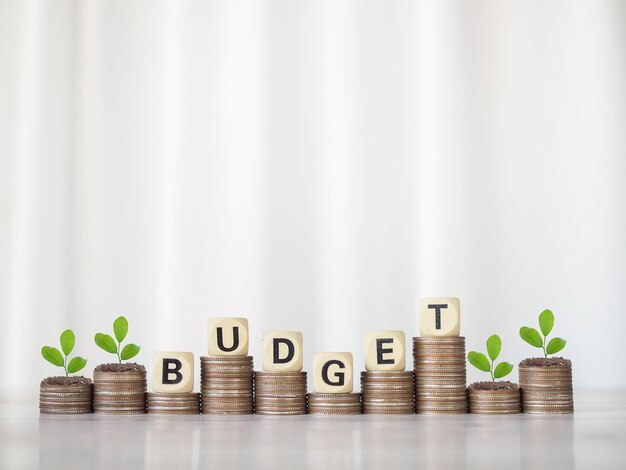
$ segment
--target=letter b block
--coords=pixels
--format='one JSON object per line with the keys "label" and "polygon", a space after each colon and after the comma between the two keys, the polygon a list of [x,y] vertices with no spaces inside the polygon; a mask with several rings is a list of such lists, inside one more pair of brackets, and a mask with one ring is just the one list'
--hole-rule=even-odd
{"label": "letter b block", "polygon": [[212,356],[247,356],[249,343],[248,336],[248,321],[244,318],[216,317],[209,319],[208,326],[208,354]]}
{"label": "letter b block", "polygon": [[303,336],[301,332],[278,331],[270,331],[264,333],[262,342],[263,354],[263,370],[270,372],[297,372],[302,370],[303,366]]}
{"label": "letter b block", "polygon": [[365,334],[365,367],[367,371],[405,371],[406,362],[405,335],[403,331],[372,331]]}
{"label": "letter b block", "polygon": [[192,392],[194,387],[194,355],[190,352],[156,352],[153,356],[153,368],[152,387],[154,392],[175,393],[185,393]]}
{"label": "letter b block", "polygon": [[330,353],[324,352],[314,354],[313,376],[314,390],[317,393],[351,393],[353,390],[353,358],[352,353],[346,352],[340,352]]}
{"label": "letter b block", "polygon": [[422,299],[420,307],[420,316],[419,325],[420,335],[428,337],[443,336],[460,336],[460,302],[458,298],[452,297],[434,297]]}

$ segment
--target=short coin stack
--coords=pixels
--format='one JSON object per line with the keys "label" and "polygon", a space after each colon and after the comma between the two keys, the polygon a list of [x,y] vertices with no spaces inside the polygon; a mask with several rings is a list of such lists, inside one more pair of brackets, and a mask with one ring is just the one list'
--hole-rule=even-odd
{"label": "short coin stack", "polygon": [[40,412],[44,414],[83,414],[92,412],[92,380],[81,377],[50,377],[42,381],[40,385],[40,403],[39,401]]}
{"label": "short coin stack", "polygon": [[427,337],[413,337],[414,370],[415,374],[416,412],[422,414],[462,414],[467,413],[465,338],[458,336],[449,336]]}
{"label": "short coin stack", "polygon": [[489,382],[472,384],[468,387],[469,401],[469,412],[473,414],[516,414],[520,413],[520,390],[518,386],[509,382]]}
{"label": "short coin stack", "polygon": [[363,414],[413,414],[415,410],[414,385],[414,373],[411,371],[363,371],[361,374],[361,386],[363,402]]}
{"label": "short coin stack", "polygon": [[200,414],[200,398],[198,393],[162,393],[152,392],[147,394],[147,414],[164,414],[181,415]]}
{"label": "short coin stack", "polygon": [[361,397],[361,393],[308,393],[308,413],[316,415],[358,415],[362,413]]}
{"label": "short coin stack", "polygon": [[306,397],[307,387],[307,373],[299,371],[289,372],[260,372],[255,372],[255,413],[263,415],[299,415],[307,413]]}
{"label": "short coin stack", "polygon": [[202,356],[201,361],[201,413],[206,414],[252,414],[254,410],[253,405],[253,356]]}
{"label": "short coin stack", "polygon": [[564,359],[546,359],[540,358],[522,361],[519,365],[519,378],[522,400],[522,409],[524,413],[547,414],[564,414],[573,413],[574,410],[571,361]]}
{"label": "short coin stack", "polygon": [[104,364],[96,367],[94,371],[94,412],[102,414],[125,415],[142,414],[146,413],[146,371],[144,366],[135,364]]}

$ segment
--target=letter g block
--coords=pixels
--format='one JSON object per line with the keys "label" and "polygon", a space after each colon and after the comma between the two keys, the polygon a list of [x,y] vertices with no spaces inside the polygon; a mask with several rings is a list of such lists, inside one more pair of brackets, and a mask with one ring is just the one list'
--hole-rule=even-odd
{"label": "letter g block", "polygon": [[263,357],[263,370],[270,372],[298,372],[302,370],[303,366],[303,335],[301,332],[285,331],[269,331],[264,333],[262,341]]}
{"label": "letter g block", "polygon": [[351,393],[353,390],[353,357],[351,352],[323,352],[314,354],[313,375],[314,391],[317,393]]}
{"label": "letter g block", "polygon": [[153,368],[152,387],[154,392],[169,393],[188,393],[193,391],[194,385],[194,355],[190,352],[156,352],[153,356]]}
{"label": "letter g block", "polygon": [[247,356],[249,343],[248,322],[246,318],[219,317],[209,318],[208,327],[208,354],[211,356]]}

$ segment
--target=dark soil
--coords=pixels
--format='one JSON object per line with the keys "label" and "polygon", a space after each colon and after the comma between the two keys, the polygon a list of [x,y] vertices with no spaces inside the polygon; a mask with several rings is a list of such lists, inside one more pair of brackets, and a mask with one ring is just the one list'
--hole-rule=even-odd
{"label": "dark soil", "polygon": [[59,376],[45,378],[41,383],[41,385],[71,386],[92,384],[92,379],[81,376],[72,376],[70,377],[60,376]]}
{"label": "dark soil", "polygon": [[136,363],[121,363],[123,364],[115,363],[109,363],[107,364],[100,364],[95,368],[94,372],[120,373],[133,372],[145,372],[146,370],[144,366]]}
{"label": "dark soil", "polygon": [[518,385],[514,383],[507,381],[494,382],[488,381],[482,382],[477,382],[470,385],[469,388],[475,390],[514,390],[518,389]]}
{"label": "dark soil", "polygon": [[538,367],[554,367],[571,368],[572,364],[570,360],[561,357],[557,358],[530,358],[522,360],[519,365],[521,366]]}

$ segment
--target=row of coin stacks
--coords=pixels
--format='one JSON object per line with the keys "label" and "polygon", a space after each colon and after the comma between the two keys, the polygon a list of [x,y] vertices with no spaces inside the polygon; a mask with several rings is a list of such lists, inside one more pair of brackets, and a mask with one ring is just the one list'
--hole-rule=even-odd
{"label": "row of coin stacks", "polygon": [[406,353],[405,336],[402,331],[374,331],[367,333],[365,340],[365,371],[361,372],[361,393],[353,393],[354,375],[352,354],[347,352],[324,352],[315,354],[313,364],[313,392],[307,395],[307,373],[303,371],[303,337],[301,332],[271,331],[263,335],[263,371],[254,372],[253,358],[248,355],[249,334],[246,318],[210,318],[208,329],[208,356],[201,357],[201,394],[193,393],[194,363],[193,353],[161,352],[154,355],[153,390],[147,397],[147,413],[212,414],[256,414],[277,415],[316,414],[411,414],[415,412],[429,414],[467,413],[464,337],[460,337],[460,306],[457,298],[433,298],[424,300],[420,313],[420,336],[413,339],[414,371],[406,371]]}

